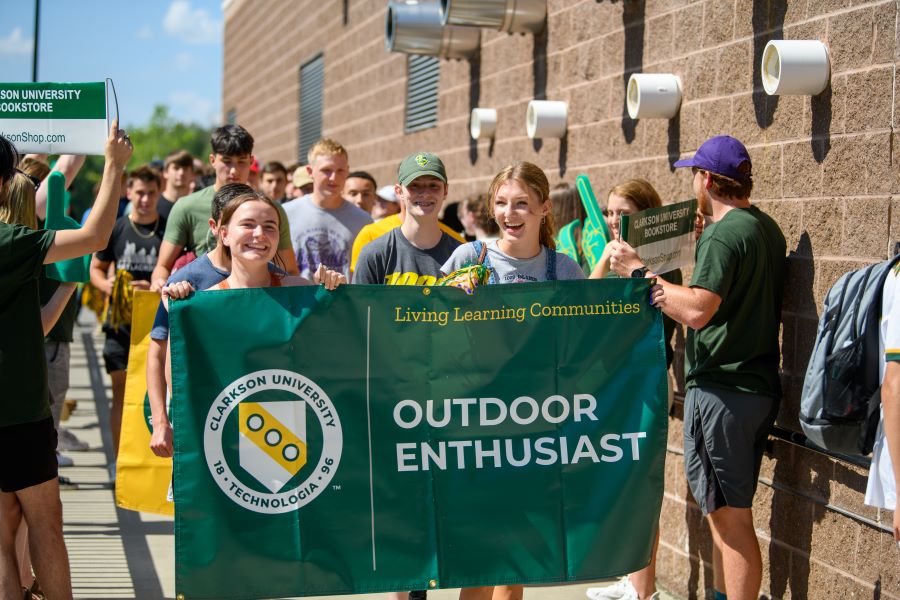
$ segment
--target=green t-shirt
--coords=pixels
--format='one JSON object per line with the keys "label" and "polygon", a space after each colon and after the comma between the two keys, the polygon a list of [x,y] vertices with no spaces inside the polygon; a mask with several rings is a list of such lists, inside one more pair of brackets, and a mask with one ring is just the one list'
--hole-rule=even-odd
{"label": "green t-shirt", "polygon": [[707,325],[698,330],[688,329],[686,344],[686,387],[720,387],[779,397],[781,393],[778,371],[780,359],[778,338],[786,264],[786,242],[781,230],[773,219],[755,207],[745,209],[735,208],[726,213],[722,219],[706,228],[697,244],[695,265],[690,286],[712,291],[722,298],[721,304]]}
{"label": "green t-shirt", "polygon": [[[207,253],[215,247],[216,243],[215,237],[211,231],[208,222],[211,217],[212,209],[212,203],[215,192],[214,186],[210,186],[178,200],[171,209],[163,240],[182,247],[200,256]],[[277,207],[280,215],[279,250],[292,249],[289,222],[283,208],[278,203]]]}
{"label": "green t-shirt", "polygon": [[46,363],[44,353],[38,282],[44,259],[54,240],[55,230],[34,230],[18,225],[0,224],[0,331],[0,378],[3,388],[0,398],[0,427],[40,421],[50,416]]}

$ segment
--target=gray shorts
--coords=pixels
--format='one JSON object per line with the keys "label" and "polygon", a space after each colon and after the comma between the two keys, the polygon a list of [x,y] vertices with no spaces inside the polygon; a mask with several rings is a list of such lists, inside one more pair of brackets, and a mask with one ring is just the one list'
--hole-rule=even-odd
{"label": "gray shorts", "polygon": [[70,358],[70,344],[66,342],[58,342],[46,341],[45,346],[45,354],[48,370],[48,384],[50,395],[51,409],[54,425],[58,429],[64,401],[69,388]]}
{"label": "gray shorts", "polygon": [[751,508],[767,438],[778,412],[779,401],[769,396],[719,388],[691,388],[686,392],[684,407],[684,448],[685,470],[689,486],[704,515],[709,514],[722,507]]}

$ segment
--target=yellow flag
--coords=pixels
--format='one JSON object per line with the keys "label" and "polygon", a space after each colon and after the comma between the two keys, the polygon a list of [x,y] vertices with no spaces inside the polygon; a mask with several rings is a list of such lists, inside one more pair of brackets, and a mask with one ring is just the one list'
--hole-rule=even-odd
{"label": "yellow flag", "polygon": [[116,503],[119,507],[132,510],[168,515],[174,514],[174,504],[166,500],[172,474],[172,459],[156,457],[150,450],[151,426],[149,400],[147,395],[146,374],[146,362],[150,339],[149,335],[159,303],[159,294],[147,291],[139,291],[134,294],[131,329],[130,353],[128,362],[116,481]]}

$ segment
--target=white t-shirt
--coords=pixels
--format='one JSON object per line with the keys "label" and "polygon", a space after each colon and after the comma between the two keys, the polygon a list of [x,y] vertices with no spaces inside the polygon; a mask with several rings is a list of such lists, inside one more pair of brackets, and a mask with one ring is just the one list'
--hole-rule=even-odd
{"label": "white t-shirt", "polygon": [[292,242],[301,276],[311,279],[320,264],[340,272],[349,278],[349,269],[353,242],[360,230],[372,222],[371,216],[346,200],[338,208],[331,210],[319,208],[309,194],[284,204],[283,208],[288,217]]}
{"label": "white t-shirt", "polygon": [[[883,407],[875,440],[865,499],[867,505],[893,510],[897,508],[897,484],[893,475],[892,463],[884,430]],[[893,268],[886,279],[882,294],[882,317],[880,327],[880,361],[879,365],[881,381],[883,382],[886,361],[900,361],[900,293],[897,293],[900,285],[900,265]]]}

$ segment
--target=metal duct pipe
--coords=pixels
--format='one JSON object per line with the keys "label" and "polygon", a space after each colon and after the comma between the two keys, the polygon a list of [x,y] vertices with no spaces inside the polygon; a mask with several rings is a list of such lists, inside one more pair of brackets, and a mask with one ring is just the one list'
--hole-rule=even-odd
{"label": "metal duct pipe", "polygon": [[513,33],[539,33],[543,28],[546,20],[547,6],[546,0],[440,0],[441,11],[444,25],[450,25],[483,27]]}
{"label": "metal duct pipe", "polygon": [[385,42],[387,51],[434,56],[446,58],[467,58],[473,56],[480,46],[480,32],[477,28],[450,26],[444,26],[442,22],[439,3],[432,1],[427,2],[391,1],[387,8]]}

